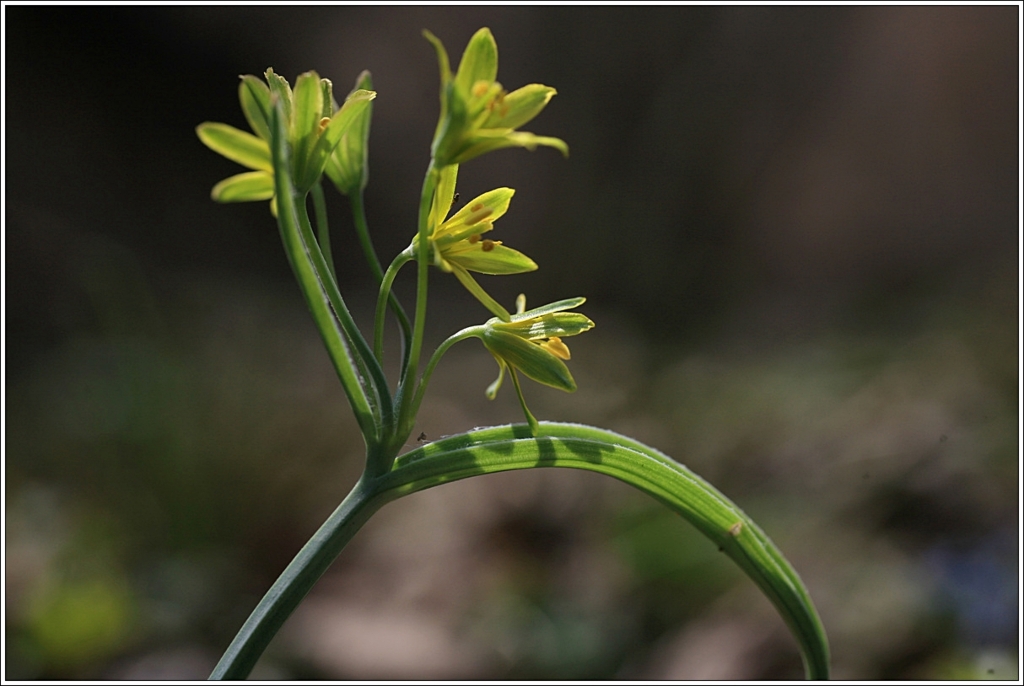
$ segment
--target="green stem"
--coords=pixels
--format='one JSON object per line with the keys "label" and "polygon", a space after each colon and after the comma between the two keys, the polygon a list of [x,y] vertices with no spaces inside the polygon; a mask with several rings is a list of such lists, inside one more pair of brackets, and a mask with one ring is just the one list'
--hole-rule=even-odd
{"label": "green stem", "polygon": [[[366,259],[377,282],[383,288],[384,273],[370,236],[365,213],[362,190],[349,194],[356,232]],[[395,296],[390,295],[390,284],[388,290],[388,304],[398,320],[400,327],[402,339],[402,371],[403,373],[408,361],[409,344],[412,335],[410,322],[404,310]],[[382,316],[378,314],[376,321],[382,320]]]}
{"label": "green stem", "polygon": [[390,426],[393,416],[393,406],[386,378],[350,313],[331,274],[325,259],[314,237],[305,204],[298,206],[299,226],[318,276],[346,335],[355,351],[355,361],[365,378],[370,378],[381,413],[381,418],[385,427]]}
{"label": "green stem", "polygon": [[492,313],[502,320],[506,322],[510,321],[510,313],[496,301],[481,287],[467,270],[456,264],[452,264],[452,271],[456,277],[468,291]]}
{"label": "green stem", "polygon": [[321,182],[318,181],[311,189],[313,200],[316,219],[318,240],[319,245],[334,281],[337,282],[336,269],[332,255],[326,205],[322,188]]}
{"label": "green stem", "polygon": [[[374,354],[379,363],[383,365],[383,350],[384,316],[387,303],[392,301],[397,302],[391,294],[392,285],[401,267],[415,257],[411,246],[396,256],[381,280],[375,313],[374,336]],[[406,353],[408,352],[408,335],[404,336],[402,370],[403,374],[408,361]]]}
{"label": "green stem", "polygon": [[412,418],[410,414],[412,406],[411,399],[415,392],[416,378],[424,334],[427,302],[427,291],[430,261],[429,224],[429,216],[431,204],[439,173],[432,160],[424,179],[419,207],[416,255],[418,269],[417,276],[417,296],[412,341],[410,349],[409,360],[399,386],[397,395],[399,407],[396,437],[406,435],[411,428]]}
{"label": "green stem", "polygon": [[210,676],[210,680],[241,680],[246,678],[271,640],[301,601],[338,555],[343,548],[370,516],[394,497],[376,493],[363,477],[327,520],[304,546],[261,600],[227,649]]}
{"label": "green stem", "polygon": [[450,347],[456,343],[471,337],[481,337],[484,328],[481,324],[463,329],[445,340],[435,351],[425,367],[412,403],[411,412],[412,417],[416,417],[432,373],[437,364]]}
{"label": "green stem", "polygon": [[538,431],[538,423],[536,419],[529,409],[525,400],[515,368],[509,365],[509,371],[523,411],[531,431],[532,435],[536,436]]}
{"label": "green stem", "polygon": [[346,394],[368,446],[376,446],[379,440],[378,429],[363,385],[358,377],[345,339],[331,311],[324,289],[324,282],[317,276],[311,263],[311,254],[320,254],[314,240],[311,249],[300,236],[298,208],[305,214],[304,197],[298,197],[290,179],[287,141],[280,104],[276,104],[272,112],[271,121],[271,143],[279,226],[286,253]]}

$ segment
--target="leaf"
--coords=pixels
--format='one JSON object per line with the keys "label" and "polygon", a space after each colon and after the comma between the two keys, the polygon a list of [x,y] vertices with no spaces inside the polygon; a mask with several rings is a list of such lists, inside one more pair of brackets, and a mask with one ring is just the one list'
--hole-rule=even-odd
{"label": "leaf", "polygon": [[757,524],[710,484],[671,458],[632,439],[601,429],[582,425],[541,422],[534,438],[525,424],[477,430],[437,441],[399,457],[375,488],[395,498],[433,486],[480,474],[538,467],[563,467],[589,470],[612,476],[648,493],[688,520],[739,565],[776,607],[799,643],[808,679],[827,679],[829,675],[829,649],[826,634],[808,593],[796,572]]}

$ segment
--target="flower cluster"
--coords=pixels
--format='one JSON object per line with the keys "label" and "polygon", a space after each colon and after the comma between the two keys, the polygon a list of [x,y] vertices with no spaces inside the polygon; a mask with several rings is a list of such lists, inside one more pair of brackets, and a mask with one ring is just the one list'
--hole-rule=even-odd
{"label": "flower cluster", "polygon": [[271,211],[276,215],[275,189],[270,151],[270,113],[273,100],[281,102],[285,116],[292,162],[290,171],[295,188],[300,193],[307,192],[319,181],[330,161],[329,172],[339,179],[362,178],[363,169],[354,169],[356,164],[365,165],[365,159],[350,154],[349,146],[341,146],[345,157],[335,155],[339,145],[353,127],[364,126],[368,132],[369,104],[377,93],[363,89],[353,90],[340,108],[333,99],[331,82],[312,71],[299,75],[294,91],[285,79],[269,69],[265,73],[266,83],[251,75],[241,76],[239,97],[244,115],[255,135],[220,122],[204,122],[197,127],[197,135],[210,149],[252,170],[229,177],[214,186],[210,196],[219,202],[271,201]]}
{"label": "flower cluster", "polygon": [[[503,186],[477,196],[454,211],[459,166],[487,152],[504,148],[548,146],[568,155],[568,147],[563,140],[518,130],[544,110],[557,91],[547,85],[529,84],[508,93],[497,80],[498,57],[496,43],[489,29],[483,27],[472,36],[453,75],[444,45],[428,31],[424,34],[436,50],[440,71],[440,115],[431,148],[432,160],[421,201],[420,225],[410,247],[399,255],[386,274],[382,273],[364,224],[359,237],[381,281],[372,351],[361,362],[361,372],[381,370],[385,305],[389,301],[404,327],[404,335],[412,342],[402,368],[404,388],[406,370],[415,369],[424,330],[419,299],[414,331],[389,291],[399,267],[415,257],[419,261],[424,287],[429,264],[455,276],[495,317],[471,330],[498,361],[499,377],[486,392],[493,399],[507,371],[511,376],[531,427],[536,431],[536,422],[523,401],[517,371],[538,382],[570,392],[577,387],[565,363],[570,353],[562,339],[593,328],[593,322],[580,313],[568,312],[585,302],[583,298],[564,300],[525,312],[525,296],[519,296],[515,315],[510,313],[481,287],[472,274],[501,275],[526,273],[539,268],[531,258],[491,237],[495,222],[506,214],[515,191]],[[367,146],[374,93],[369,73],[363,72],[341,106],[334,100],[332,82],[311,71],[299,75],[293,86],[269,68],[261,79],[249,74],[241,77],[238,94],[251,134],[224,123],[206,122],[197,126],[197,135],[206,146],[250,170],[217,182],[210,194],[218,202],[270,201],[271,212],[277,217],[278,192],[293,194],[286,207],[300,207],[302,235],[294,244],[297,256],[306,251],[320,284],[343,323],[349,343],[360,343],[362,339],[347,313],[333,277],[325,218],[320,240],[312,235],[304,201],[310,192],[325,215],[319,184],[325,175],[345,195],[360,197],[367,180]],[[378,379],[370,396],[385,398],[387,383]],[[411,411],[407,406],[398,410],[398,425],[405,426]]]}
{"label": "flower cluster", "polygon": [[497,47],[489,28],[477,30],[467,45],[456,73],[452,75],[446,50],[437,38],[425,32],[438,54],[441,82],[441,112],[432,148],[434,164],[440,173],[430,212],[427,232],[433,264],[445,272],[453,273],[466,288],[496,316],[479,329],[482,342],[499,364],[499,377],[487,390],[487,396],[493,399],[509,371],[530,425],[536,431],[536,421],[525,404],[516,374],[517,370],[536,381],[571,393],[577,386],[563,360],[569,360],[569,349],[561,339],[592,329],[594,323],[582,314],[566,311],[580,306],[585,299],[575,297],[525,312],[525,296],[519,295],[514,316],[489,296],[469,272],[493,275],[518,274],[538,269],[531,258],[486,236],[494,228],[493,223],[506,213],[515,190],[501,187],[475,197],[448,218],[454,197],[459,165],[485,153],[506,147],[524,147],[531,150],[540,145],[553,147],[568,155],[568,147],[561,139],[516,130],[537,116],[556,93],[554,88],[534,83],[508,93],[497,81]]}

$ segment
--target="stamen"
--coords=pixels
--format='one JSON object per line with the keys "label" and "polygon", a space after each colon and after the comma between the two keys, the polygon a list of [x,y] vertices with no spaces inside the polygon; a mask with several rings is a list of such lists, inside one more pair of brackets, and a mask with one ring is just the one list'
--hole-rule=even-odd
{"label": "stamen", "polygon": [[559,337],[551,337],[540,343],[541,347],[547,350],[556,356],[564,360],[569,360],[571,356],[568,347],[563,343]]}
{"label": "stamen", "polygon": [[478,233],[473,235],[468,238],[470,244],[474,244],[480,241],[481,237]]}
{"label": "stamen", "polygon": [[481,80],[475,83],[472,89],[472,95],[476,97],[480,97],[486,94],[490,85],[487,81]]}
{"label": "stamen", "polygon": [[497,243],[489,239],[484,239],[482,242],[481,247],[484,252],[488,252],[492,251]]}
{"label": "stamen", "polygon": [[329,124],[332,119],[328,117],[324,117],[319,121],[318,130],[318,135],[323,133]]}

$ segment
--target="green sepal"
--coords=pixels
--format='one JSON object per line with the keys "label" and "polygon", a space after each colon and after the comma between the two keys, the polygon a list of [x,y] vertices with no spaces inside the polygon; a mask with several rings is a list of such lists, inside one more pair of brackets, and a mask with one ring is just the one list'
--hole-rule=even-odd
{"label": "green sepal", "polygon": [[255,136],[227,124],[216,122],[204,122],[196,127],[196,131],[199,138],[208,148],[231,160],[251,169],[272,172],[269,149],[267,142]]}
{"label": "green sepal", "polygon": [[[351,124],[325,165],[325,172],[340,192],[345,195],[360,192],[368,183],[368,142],[372,112],[372,104],[361,111]],[[372,83],[370,71],[363,71],[357,79],[353,93],[360,91],[372,91]]]}
{"label": "green sepal", "polygon": [[442,117],[440,118],[431,150],[436,165],[442,167],[458,163],[453,157],[466,131],[469,117],[465,101],[458,91],[453,82],[442,86]]}
{"label": "green sepal", "polygon": [[216,201],[225,203],[232,202],[259,201],[272,199],[275,192],[274,179],[271,173],[263,171],[253,171],[235,175],[225,179],[215,185],[211,192],[211,198]]}
{"label": "green sepal", "polygon": [[552,303],[516,314],[511,317],[511,322],[517,322],[541,316],[552,313],[573,309],[581,305],[586,301],[586,297],[576,297],[574,298],[566,299]]}
{"label": "green sepal", "polygon": [[296,183],[297,188],[303,192],[308,191],[319,179],[324,170],[329,157],[353,123],[376,95],[373,91],[358,90],[351,93],[340,109],[335,113],[318,139],[304,167],[299,170],[299,177]]}
{"label": "green sepal", "polygon": [[554,137],[540,136],[527,132],[521,132],[501,129],[479,131],[471,138],[456,152],[451,157],[451,163],[464,163],[480,155],[496,150],[511,147],[521,147],[531,151],[535,150],[538,145],[556,148],[567,158],[569,153],[568,146],[563,140]]}
{"label": "green sepal", "polygon": [[555,337],[575,336],[594,327],[594,323],[583,314],[572,312],[555,312],[532,317],[528,320],[517,320],[515,315],[510,322],[495,321],[490,325],[500,330],[509,332],[521,337],[533,340]]}
{"label": "green sepal", "polygon": [[576,391],[577,386],[567,367],[561,360],[538,345],[530,342],[517,335],[492,327],[487,327],[480,336],[485,346],[494,356],[499,357],[512,367],[521,371],[535,381],[568,392]]}
{"label": "green sepal", "polygon": [[497,45],[489,29],[485,27],[478,30],[469,41],[461,59],[454,81],[456,86],[462,94],[469,95],[473,87],[478,81],[493,82],[497,76],[498,64]]}
{"label": "green sepal", "polygon": [[444,167],[440,170],[432,204],[428,231],[431,236],[444,221],[451,209],[455,191],[458,172],[458,165],[450,165]]}
{"label": "green sepal", "polygon": [[493,223],[507,212],[511,199],[515,193],[514,189],[504,187],[491,190],[470,200],[443,224],[441,230],[435,232],[433,237],[439,247],[445,248],[475,235],[481,235],[493,229]]}
{"label": "green sepal", "polygon": [[470,244],[467,240],[462,243],[451,247],[444,253],[444,259],[450,262],[457,263],[466,270],[489,275],[505,275],[526,273],[538,269],[537,265],[531,258],[516,250],[503,245],[495,244],[488,250],[484,250],[481,242]]}
{"label": "green sepal", "polygon": [[530,84],[505,95],[501,102],[500,107],[496,107],[490,114],[483,124],[483,128],[504,128],[515,129],[525,124],[537,116],[557,92],[553,87],[537,84]]}
{"label": "green sepal", "polygon": [[266,83],[252,75],[242,75],[239,87],[239,98],[245,117],[253,131],[261,138],[266,141],[270,139],[269,124],[268,126],[270,107],[270,90]]}
{"label": "green sepal", "polygon": [[299,75],[293,93],[293,111],[289,135],[289,140],[292,146],[292,158],[297,186],[301,190],[306,189],[307,178],[306,173],[313,150],[320,136],[319,125],[323,112],[323,93],[319,76],[314,70]]}
{"label": "green sepal", "polygon": [[[276,95],[281,104],[282,112],[282,123],[286,126],[286,132],[292,119],[293,101],[292,89],[287,80],[274,72],[272,68],[268,68],[265,73],[265,76],[271,95]],[[270,110],[268,110],[268,128],[270,120]],[[274,105],[270,105],[271,110]]]}

